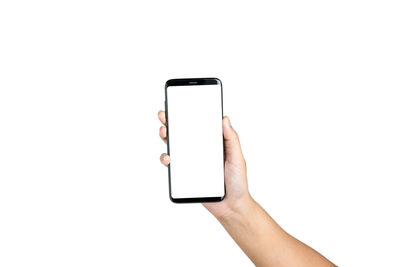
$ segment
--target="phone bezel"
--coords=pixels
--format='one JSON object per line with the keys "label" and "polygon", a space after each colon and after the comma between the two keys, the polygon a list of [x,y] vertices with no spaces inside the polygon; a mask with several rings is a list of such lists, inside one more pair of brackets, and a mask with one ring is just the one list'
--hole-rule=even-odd
{"label": "phone bezel", "polygon": [[[170,153],[170,149],[168,129],[168,97],[167,88],[170,86],[181,86],[204,85],[213,85],[217,84],[220,85],[221,91],[221,98],[222,120],[223,116],[223,91],[222,82],[217,78],[185,78],[183,79],[172,79],[168,80],[165,84],[165,112],[166,116],[167,138],[167,150],[168,156]],[[216,202],[220,202],[225,198],[226,192],[225,177],[223,177],[224,181],[224,195],[222,196],[211,197],[191,198],[173,198],[171,192],[171,173],[170,169],[172,164],[168,164],[168,169],[169,194],[170,200],[175,203],[193,203]],[[225,168],[225,150],[223,146],[223,168]],[[223,141],[223,135],[222,138]]]}

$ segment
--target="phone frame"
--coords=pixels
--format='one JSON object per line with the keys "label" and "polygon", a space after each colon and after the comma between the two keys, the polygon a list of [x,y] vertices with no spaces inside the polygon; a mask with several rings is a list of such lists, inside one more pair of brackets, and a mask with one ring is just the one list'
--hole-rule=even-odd
{"label": "phone frame", "polygon": [[[217,78],[185,78],[183,79],[172,79],[168,80],[165,84],[165,113],[166,117],[167,139],[167,150],[168,156],[170,153],[169,135],[168,124],[168,97],[167,88],[170,86],[180,86],[203,85],[220,85],[221,91],[221,108],[222,110],[221,125],[222,128],[223,108],[223,91],[222,82]],[[226,190],[225,177],[223,177],[224,181],[224,195],[222,196],[211,197],[195,198],[173,198],[171,192],[171,165],[172,164],[168,164],[168,169],[169,197],[172,202],[177,203],[194,203],[215,202],[219,202],[224,199],[226,194]],[[225,150],[223,146],[223,167],[225,170]],[[222,140],[224,140],[223,135],[222,136]]]}

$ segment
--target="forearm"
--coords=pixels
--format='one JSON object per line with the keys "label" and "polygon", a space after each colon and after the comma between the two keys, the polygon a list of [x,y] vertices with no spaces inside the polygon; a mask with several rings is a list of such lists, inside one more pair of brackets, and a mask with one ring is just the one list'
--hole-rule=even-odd
{"label": "forearm", "polygon": [[256,266],[335,266],[327,260],[327,259],[311,248],[288,234],[267,214],[263,208],[259,205],[249,196],[242,201],[237,206],[232,208],[232,212],[221,217],[217,218],[235,241],[253,262]]}

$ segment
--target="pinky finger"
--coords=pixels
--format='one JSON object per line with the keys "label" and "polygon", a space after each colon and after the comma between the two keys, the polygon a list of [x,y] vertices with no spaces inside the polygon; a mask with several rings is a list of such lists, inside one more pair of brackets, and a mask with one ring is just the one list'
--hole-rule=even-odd
{"label": "pinky finger", "polygon": [[169,155],[165,154],[167,153],[162,153],[160,157],[160,160],[163,165],[168,166],[170,162],[170,158]]}

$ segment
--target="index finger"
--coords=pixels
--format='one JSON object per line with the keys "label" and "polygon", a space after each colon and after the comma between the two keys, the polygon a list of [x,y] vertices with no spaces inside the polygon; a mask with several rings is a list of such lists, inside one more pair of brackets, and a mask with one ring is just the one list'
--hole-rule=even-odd
{"label": "index finger", "polygon": [[165,112],[162,110],[161,109],[158,113],[158,115],[159,119],[162,124],[166,125],[166,119]]}

